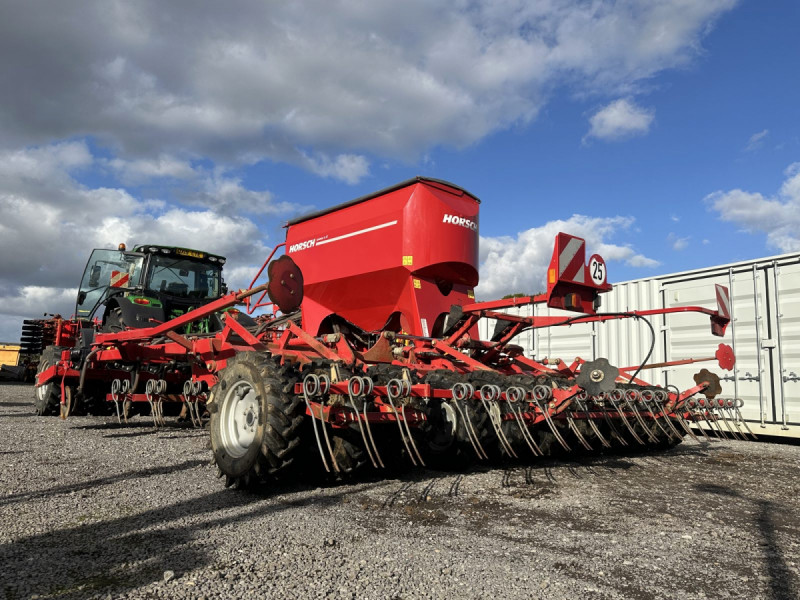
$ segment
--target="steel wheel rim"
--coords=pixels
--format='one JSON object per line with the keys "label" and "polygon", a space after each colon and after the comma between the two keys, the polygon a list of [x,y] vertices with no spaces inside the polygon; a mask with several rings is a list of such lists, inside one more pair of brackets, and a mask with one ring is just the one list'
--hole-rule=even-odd
{"label": "steel wheel rim", "polygon": [[251,383],[245,380],[241,380],[230,386],[222,402],[221,427],[221,438],[222,444],[228,454],[234,458],[239,458],[245,455],[253,445],[258,427],[259,405],[256,392]]}
{"label": "steel wheel rim", "polygon": [[442,430],[438,431],[429,439],[428,444],[429,448],[436,452],[440,452],[445,451],[451,447],[456,440],[458,424],[457,416],[455,410],[449,403],[444,402],[441,404],[443,425]]}
{"label": "steel wheel rim", "polygon": [[[45,389],[48,384],[44,384],[46,385],[41,385],[35,388],[35,392],[37,397],[40,402],[44,402],[48,395]],[[40,363],[41,367],[39,373],[46,371],[50,366],[48,362]]]}

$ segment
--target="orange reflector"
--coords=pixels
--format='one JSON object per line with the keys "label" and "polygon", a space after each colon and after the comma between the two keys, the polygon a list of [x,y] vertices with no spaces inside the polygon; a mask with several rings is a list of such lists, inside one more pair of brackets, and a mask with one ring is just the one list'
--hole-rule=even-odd
{"label": "orange reflector", "polygon": [[150,300],[143,298],[136,298],[135,300],[134,298],[134,303],[141,305],[148,305],[151,303]]}
{"label": "orange reflector", "polygon": [[580,296],[576,293],[570,293],[565,296],[565,301],[564,306],[568,309],[576,309],[580,308]]}
{"label": "orange reflector", "polygon": [[554,269],[549,269],[548,272],[548,284],[552,284],[556,282],[556,270]]}

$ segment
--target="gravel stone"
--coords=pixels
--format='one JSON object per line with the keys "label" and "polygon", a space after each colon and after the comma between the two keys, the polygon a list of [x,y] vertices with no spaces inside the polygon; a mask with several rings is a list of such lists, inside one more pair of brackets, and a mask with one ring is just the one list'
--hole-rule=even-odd
{"label": "gravel stone", "polygon": [[529,465],[477,466],[463,474],[413,470],[401,476],[368,477],[344,485],[282,485],[252,493],[225,488],[210,460],[207,432],[174,422],[155,431],[149,418],[135,417],[128,426],[117,425],[115,417],[34,417],[31,386],[0,383],[0,598],[117,599],[187,598],[194,599],[251,598],[591,598],[613,600],[766,598],[777,600],[800,598],[800,445],[727,441],[700,444],[690,439],[667,453],[645,452],[532,461]]}

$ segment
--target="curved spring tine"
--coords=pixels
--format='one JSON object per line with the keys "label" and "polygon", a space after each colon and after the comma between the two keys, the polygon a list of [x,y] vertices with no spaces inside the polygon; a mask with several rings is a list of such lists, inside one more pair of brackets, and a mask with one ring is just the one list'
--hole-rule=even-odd
{"label": "curved spring tine", "polygon": [[472,385],[458,382],[452,388],[453,402],[462,418],[465,423],[465,427],[468,437],[474,448],[479,459],[488,459],[488,456],[484,450],[470,419],[469,419],[467,407],[462,410],[460,402],[474,397],[474,389]]}
{"label": "curved spring tine", "polygon": [[424,468],[426,465],[417,447],[415,442],[411,431],[405,416],[405,405],[401,405],[401,412],[403,423],[407,431],[408,439],[413,450],[416,454],[418,461]]}
{"label": "curved spring tine", "polygon": [[733,428],[727,417],[727,412],[725,406],[725,400],[720,399],[718,409],[719,407],[719,413],[723,420],[726,426],[734,438],[738,440],[745,440],[740,431],[737,433]]}
{"label": "curved spring tine", "polygon": [[684,419],[682,411],[675,411],[673,412],[678,422],[689,435],[698,443],[702,444],[704,442],[699,439],[692,429],[688,422]]}
{"label": "curved spring tine", "polygon": [[515,416],[515,420],[518,424],[523,438],[534,456],[543,456],[543,453],[534,440],[524,423],[524,418],[521,409],[512,404],[512,411],[514,411]]}
{"label": "curved spring tine", "polygon": [[743,406],[743,400],[739,398],[734,399],[734,408],[738,419],[742,424],[750,435],[752,436],[753,440],[758,440],[757,436],[752,432],[747,423],[744,419],[740,411],[740,407]]}
{"label": "curved spring tine", "polygon": [[[605,448],[611,448],[611,445],[601,433],[595,422],[593,418],[587,416],[588,423],[594,434],[600,442]],[[587,413],[588,411],[588,407],[584,407]]]}
{"label": "curved spring tine", "polygon": [[363,410],[363,416],[368,437],[371,443],[377,459],[382,468],[384,464],[379,453],[372,434],[371,432],[371,428],[367,413],[367,406],[365,402]]}
{"label": "curved spring tine", "polygon": [[656,425],[665,435],[667,439],[673,438],[677,441],[683,438],[675,431],[673,436],[674,427],[670,422],[669,429],[665,428],[659,421],[658,412],[654,410],[654,404],[650,404],[649,411]]}
{"label": "curved spring tine", "polygon": [[488,459],[488,457],[483,450],[482,446],[476,436],[470,420],[462,409],[459,402],[453,399],[452,402],[465,424],[465,428],[468,437],[479,459]]}
{"label": "curved spring tine", "polygon": [[[421,454],[418,449],[409,425],[405,417],[405,404],[401,407],[401,411],[403,418],[403,424],[405,427],[410,445],[415,453],[420,464],[424,467],[426,467],[426,465]],[[402,373],[402,392],[406,398],[410,398],[411,394],[412,381],[411,372],[409,368],[403,368]]]}
{"label": "curved spring tine", "polygon": [[638,436],[630,424],[626,416],[612,397],[610,392],[607,398],[614,408],[629,431],[634,439],[641,445],[646,445],[644,441]]}
{"label": "curved spring tine", "polygon": [[[306,376],[303,382],[302,391],[303,397],[308,411],[311,417],[313,430],[322,462],[326,472],[330,472],[331,470],[325,457],[324,451],[322,446],[317,424],[317,420],[312,409],[309,397],[309,389],[305,383],[311,377],[316,378],[317,385],[315,389],[319,389],[319,378],[315,375],[311,374]],[[324,428],[324,421],[322,425],[326,443],[336,472],[341,471],[336,464],[328,438],[327,433]]]}
{"label": "curved spring tine", "polygon": [[537,406],[543,414],[544,417],[553,434],[562,447],[569,452],[572,452],[571,448],[564,439],[556,427],[552,419],[547,405],[542,406],[538,400],[534,399]]}
{"label": "curved spring tine", "polygon": [[727,414],[729,419],[733,424],[741,437],[742,441],[747,441],[748,437],[739,425],[737,421],[733,412],[733,408],[735,405],[735,401],[731,399],[726,400],[724,411],[725,410]]}
{"label": "curved spring tine", "polygon": [[[400,381],[392,379],[387,384],[387,398],[392,409],[400,434],[402,440],[408,455],[414,466],[418,466],[407,440],[405,431],[400,421],[400,414],[394,404],[394,398],[399,398],[402,393],[402,386]],[[398,387],[399,389],[396,396],[393,391],[394,387]]]}
{"label": "curved spring tine", "polygon": [[716,423],[717,428],[715,430],[713,423],[717,419],[708,419],[712,414],[712,408],[707,405],[705,410],[702,412],[704,418],[711,428],[717,437],[723,439],[728,439],[718,422]]}
{"label": "curved spring tine", "polygon": [[360,433],[369,458],[374,468],[378,469],[378,464],[375,459],[362,422],[360,413],[355,404],[355,396],[363,394],[366,386],[359,376],[354,376],[348,382],[348,394],[350,405],[354,412]]}
{"label": "curved spring tine", "polygon": [[578,440],[581,445],[586,449],[590,451],[594,451],[592,447],[585,438],[579,430],[570,412],[565,412],[567,422],[569,427]]}
{"label": "curved spring tine", "polygon": [[659,407],[659,411],[662,415],[663,418],[673,433],[676,440],[679,441],[683,439],[683,435],[679,432],[670,418],[665,411],[665,407],[662,403]]}
{"label": "curved spring tine", "polygon": [[[635,390],[630,390],[625,394],[625,398],[624,402],[628,405],[637,421],[644,431],[650,442],[657,444],[659,441],[657,437],[646,424],[637,407],[636,404],[642,396]],[[629,393],[632,397],[628,397]]]}
{"label": "curved spring tine", "polygon": [[618,441],[622,446],[626,447],[629,445],[627,440],[624,437],[617,429],[613,421],[610,417],[605,407],[602,407],[602,411],[604,419],[606,423],[609,427],[611,432],[612,437]]}
{"label": "curved spring tine", "polygon": [[499,416],[500,415],[499,404],[496,402],[498,387],[496,391],[494,386],[484,385],[481,389],[480,393],[481,401],[489,417],[490,421],[503,448],[511,457],[518,458],[503,432]]}
{"label": "curved spring tine", "polygon": [[531,435],[524,421],[524,417],[518,403],[526,398],[526,392],[524,388],[518,387],[512,387],[507,390],[507,397],[511,400],[508,405],[510,406],[523,438],[534,456],[543,456],[543,453]]}
{"label": "curved spring tine", "polygon": [[[659,411],[654,410],[658,405],[655,398],[655,394],[648,390],[643,390],[641,393],[641,397],[657,428],[665,435],[665,439],[668,440],[673,437],[674,426],[670,425],[670,431],[668,430],[661,424],[657,415]],[[682,438],[676,431],[674,437],[679,442]]]}

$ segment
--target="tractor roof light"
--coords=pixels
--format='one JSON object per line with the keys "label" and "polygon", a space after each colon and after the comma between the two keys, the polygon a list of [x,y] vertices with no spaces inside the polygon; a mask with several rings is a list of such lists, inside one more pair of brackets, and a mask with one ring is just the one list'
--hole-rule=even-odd
{"label": "tractor roof light", "polygon": [[225,258],[220,258],[218,259],[220,264],[225,264],[226,260]]}
{"label": "tractor roof light", "polygon": [[164,254],[169,254],[170,252],[170,250],[166,248],[161,248],[160,251]]}
{"label": "tractor roof light", "polygon": [[121,251],[126,251],[126,244],[124,243],[120,243],[118,246],[118,250]]}
{"label": "tractor roof light", "polygon": [[148,248],[148,250],[149,252],[154,253],[158,251],[159,250],[158,247],[157,247],[152,246]]}
{"label": "tractor roof light", "polygon": [[213,256],[210,256],[208,257],[209,261],[213,262],[217,262],[218,259],[217,258]]}

